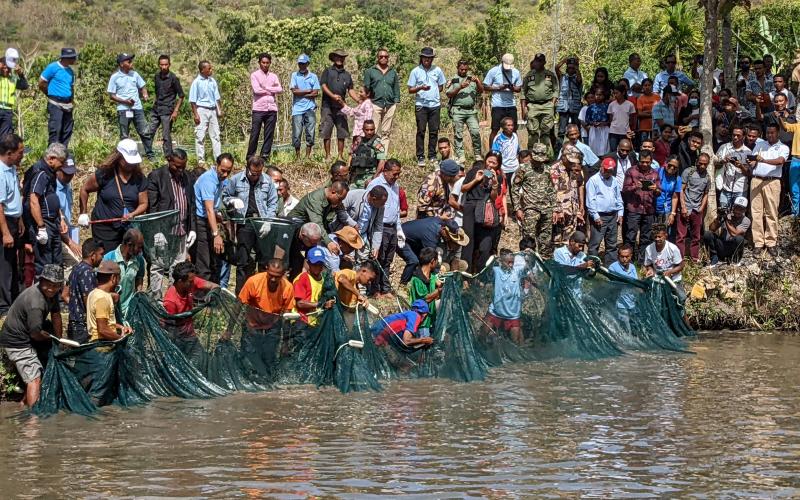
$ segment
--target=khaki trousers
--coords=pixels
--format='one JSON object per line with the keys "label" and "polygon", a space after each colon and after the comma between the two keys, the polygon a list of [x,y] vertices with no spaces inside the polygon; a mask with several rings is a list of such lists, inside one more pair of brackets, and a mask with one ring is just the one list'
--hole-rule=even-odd
{"label": "khaki trousers", "polygon": [[754,177],[751,181],[751,199],[752,233],[755,248],[768,248],[776,246],[778,231],[778,208],[780,199],[781,185],[781,178],[758,178]]}
{"label": "khaki trousers", "polygon": [[373,116],[372,118],[375,123],[376,131],[377,135],[379,136],[384,147],[384,152],[388,152],[390,138],[394,115],[397,105],[395,104],[385,108],[379,107],[373,104]]}

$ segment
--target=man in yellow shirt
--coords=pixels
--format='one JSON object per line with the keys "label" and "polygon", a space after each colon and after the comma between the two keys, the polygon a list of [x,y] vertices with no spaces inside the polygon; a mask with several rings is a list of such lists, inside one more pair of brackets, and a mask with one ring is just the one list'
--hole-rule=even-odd
{"label": "man in yellow shirt", "polygon": [[120,281],[120,269],[117,263],[107,260],[103,260],[98,268],[97,275],[98,286],[89,293],[87,300],[87,324],[90,341],[106,340],[111,341],[119,340],[125,335],[131,333],[130,327],[118,324],[115,316],[113,291],[118,285]]}
{"label": "man in yellow shirt", "polygon": [[365,306],[368,304],[366,296],[359,291],[359,286],[367,287],[373,282],[377,275],[377,270],[375,264],[371,261],[365,261],[357,271],[350,269],[344,269],[334,273],[334,279],[336,286],[340,303],[342,307],[342,314],[348,327],[351,328],[355,322],[355,314],[356,308],[359,303]]}

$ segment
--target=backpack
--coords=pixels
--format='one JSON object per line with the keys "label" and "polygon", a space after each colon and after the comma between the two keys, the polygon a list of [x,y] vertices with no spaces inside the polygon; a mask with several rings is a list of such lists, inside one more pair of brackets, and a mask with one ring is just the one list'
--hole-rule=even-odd
{"label": "backpack", "polygon": [[475,223],[484,227],[493,228],[500,226],[500,215],[491,196],[487,195],[481,203],[476,207],[475,216]]}

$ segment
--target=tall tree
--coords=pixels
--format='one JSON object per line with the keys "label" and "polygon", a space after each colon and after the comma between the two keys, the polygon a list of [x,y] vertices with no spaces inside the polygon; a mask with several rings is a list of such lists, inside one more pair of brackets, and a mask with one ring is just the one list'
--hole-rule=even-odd
{"label": "tall tree", "polygon": [[[705,24],[704,31],[704,60],[703,71],[700,77],[701,104],[700,127],[704,140],[704,151],[713,155],[713,149],[712,96],[714,85],[713,75],[718,63],[720,43],[720,23],[725,17],[730,15],[732,8],[750,0],[699,0],[699,4],[703,7]],[[716,197],[710,195],[706,215],[706,225],[710,224],[716,215]],[[709,172],[711,183],[710,192],[714,192],[714,184],[715,174],[712,161]]]}

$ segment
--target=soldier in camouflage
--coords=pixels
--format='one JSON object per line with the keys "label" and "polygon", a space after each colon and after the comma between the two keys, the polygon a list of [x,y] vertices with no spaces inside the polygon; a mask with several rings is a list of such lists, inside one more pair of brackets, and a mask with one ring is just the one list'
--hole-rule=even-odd
{"label": "soldier in camouflage", "polygon": [[556,75],[545,68],[546,59],[544,54],[537,54],[531,63],[531,69],[523,80],[522,93],[523,93],[522,106],[526,114],[528,137],[528,149],[532,149],[535,143],[544,143],[548,149],[548,156],[552,157],[552,144],[550,138],[550,134],[555,124],[555,104],[559,96],[559,84]]}
{"label": "soldier in camouflage", "polygon": [[556,192],[556,200],[558,208],[554,216],[555,226],[553,232],[553,241],[556,246],[568,241],[568,237],[575,231],[584,229],[584,202],[585,198],[581,166],[583,155],[576,147],[567,143],[562,149],[561,159],[550,167],[550,176]]}
{"label": "soldier in camouflage", "polygon": [[476,159],[482,158],[482,146],[478,113],[476,108],[478,96],[484,92],[484,88],[480,78],[469,74],[470,66],[467,60],[459,60],[457,67],[458,76],[451,80],[446,90],[446,94],[449,99],[448,108],[454,131],[454,146],[456,157],[463,165],[465,157],[463,142],[464,127],[466,126],[470,133],[474,155]]}
{"label": "soldier in camouflage", "polygon": [[530,153],[520,152],[521,165],[514,175],[511,193],[511,203],[521,227],[522,236],[533,238],[536,242],[536,250],[544,257],[549,257],[552,253],[552,227],[556,217],[555,211],[560,211],[556,204],[556,195],[550,172],[545,171],[544,164],[547,160],[547,146],[537,142]]}

